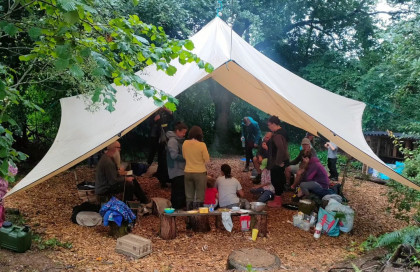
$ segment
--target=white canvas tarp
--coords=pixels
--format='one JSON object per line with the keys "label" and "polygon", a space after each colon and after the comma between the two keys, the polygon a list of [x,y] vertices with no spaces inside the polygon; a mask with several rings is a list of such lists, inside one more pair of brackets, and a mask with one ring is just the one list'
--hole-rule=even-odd
{"label": "white canvas tarp", "polygon": [[[161,71],[157,71],[153,65],[137,73],[152,86],[174,96],[179,94],[197,82],[211,77],[235,95],[265,112],[277,116],[286,122],[315,134],[320,133],[353,157],[406,186],[419,190],[420,187],[393,171],[376,156],[365,141],[362,131],[362,115],[365,107],[364,103],[337,95],[319,87],[297,76],[270,60],[247,43],[219,18],[215,18],[191,38],[195,45],[194,52],[202,59],[216,67],[212,74],[208,74],[194,64],[180,65],[177,60],[172,63],[178,70],[175,76],[170,77]],[[61,99],[62,112],[60,128],[53,144],[48,152],[38,165],[9,192],[7,196],[40,183],[80,162],[125,134],[144,120],[157,109],[151,100],[127,87],[117,87],[117,101],[114,112],[110,113],[104,109],[93,112],[86,110],[86,99],[83,95]]]}

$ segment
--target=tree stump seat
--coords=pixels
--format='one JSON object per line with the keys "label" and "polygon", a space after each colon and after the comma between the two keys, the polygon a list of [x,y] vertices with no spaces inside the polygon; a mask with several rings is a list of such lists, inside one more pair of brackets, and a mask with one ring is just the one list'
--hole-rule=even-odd
{"label": "tree stump seat", "polygon": [[279,257],[266,251],[262,249],[252,248],[244,248],[232,251],[228,258],[227,267],[228,270],[233,269],[236,271],[277,271],[281,269],[281,262]]}
{"label": "tree stump seat", "polygon": [[[196,232],[206,232],[210,231],[209,217],[215,217],[216,227],[221,227],[221,218],[222,212],[217,211],[208,213],[189,213],[185,211],[176,211],[170,214],[164,213],[160,215],[160,237],[165,240],[175,239],[177,235],[176,217],[185,217],[190,218],[190,222],[192,227],[192,230]],[[251,216],[251,228],[255,228],[259,230],[258,236],[262,237],[266,237],[267,233],[267,214],[265,211],[259,212],[250,211],[252,212],[246,213]],[[231,213],[231,216],[238,216],[243,215],[240,213]]]}

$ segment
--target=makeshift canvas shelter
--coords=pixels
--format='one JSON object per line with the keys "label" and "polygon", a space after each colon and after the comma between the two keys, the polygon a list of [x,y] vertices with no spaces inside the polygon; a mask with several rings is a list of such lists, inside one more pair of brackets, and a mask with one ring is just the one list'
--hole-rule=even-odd
{"label": "makeshift canvas shelter", "polygon": [[[276,115],[285,122],[315,134],[319,133],[338,145],[341,149],[360,161],[374,168],[406,186],[419,190],[418,186],[395,172],[380,160],[366,143],[362,130],[362,115],[365,107],[364,103],[337,95],[319,87],[295,75],[269,59],[247,43],[219,18],[215,18],[191,38],[195,46],[194,52],[203,60],[212,64],[215,69],[211,74],[207,74],[203,69],[199,69],[195,63],[180,65],[176,59],[171,63],[179,69],[174,76],[168,76],[162,71],[157,71],[154,64],[137,73],[152,86],[174,96],[178,95],[197,82],[212,78],[238,97],[271,115]],[[80,162],[122,136],[138,125],[157,109],[152,100],[136,92],[131,88],[118,86],[117,90],[115,111],[111,113],[103,108],[93,112],[86,110],[86,97],[78,96],[61,99],[62,112],[60,128],[53,144],[48,152],[36,167],[11,190],[7,196],[40,183]]]}

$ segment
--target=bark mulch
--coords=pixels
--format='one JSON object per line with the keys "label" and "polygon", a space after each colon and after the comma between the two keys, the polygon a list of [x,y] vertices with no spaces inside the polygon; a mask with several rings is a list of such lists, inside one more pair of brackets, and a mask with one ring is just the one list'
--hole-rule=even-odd
{"label": "bark mulch", "polygon": [[[133,231],[134,234],[150,239],[154,245],[152,254],[137,260],[115,253],[116,240],[108,236],[108,228],[103,226],[88,228],[73,224],[70,220],[73,207],[81,203],[76,190],[74,172],[76,172],[79,181],[85,180],[94,181],[94,170],[83,165],[62,173],[53,178],[26,191],[12,196],[5,201],[6,207],[19,209],[25,216],[33,231],[42,235],[46,239],[56,238],[62,242],[70,242],[74,246],[70,249],[59,248],[50,253],[50,257],[58,262],[64,267],[71,267],[74,271],[225,271],[228,256],[234,249],[254,247],[266,250],[279,256],[283,267],[289,271],[326,271],[337,262],[358,256],[354,248],[370,235],[377,235],[405,227],[406,223],[395,219],[386,212],[387,202],[386,187],[375,183],[348,178],[345,184],[344,192],[356,214],[354,228],[351,234],[343,234],[335,238],[324,236],[315,241],[312,234],[295,228],[291,223],[292,217],[296,212],[282,208],[278,209],[268,208],[268,237],[251,241],[251,232],[241,232],[239,228],[239,218],[234,218],[234,229],[232,233],[222,230],[216,230],[212,221],[212,230],[208,233],[194,233],[186,230],[182,218],[177,219],[178,235],[175,240],[163,240],[159,238],[159,218],[151,215],[139,218]],[[242,173],[243,164],[238,156],[229,158],[213,159],[208,168],[208,173],[217,177],[220,173],[220,165],[227,162],[232,168],[232,174],[240,181],[249,200],[253,199],[248,190],[253,186],[248,173]],[[139,177],[140,184],[150,197],[161,197],[170,198],[170,189],[160,189],[157,179],[150,177]],[[285,199],[291,198],[291,193],[287,193]]]}

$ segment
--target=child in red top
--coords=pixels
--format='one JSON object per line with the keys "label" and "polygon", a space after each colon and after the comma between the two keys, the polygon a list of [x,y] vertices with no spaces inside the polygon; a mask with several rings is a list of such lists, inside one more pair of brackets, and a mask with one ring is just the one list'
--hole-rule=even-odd
{"label": "child in red top", "polygon": [[207,187],[205,191],[204,204],[205,207],[210,207],[208,206],[213,205],[213,207],[216,207],[218,203],[218,191],[216,187],[215,189],[215,179],[209,176],[207,176]]}

